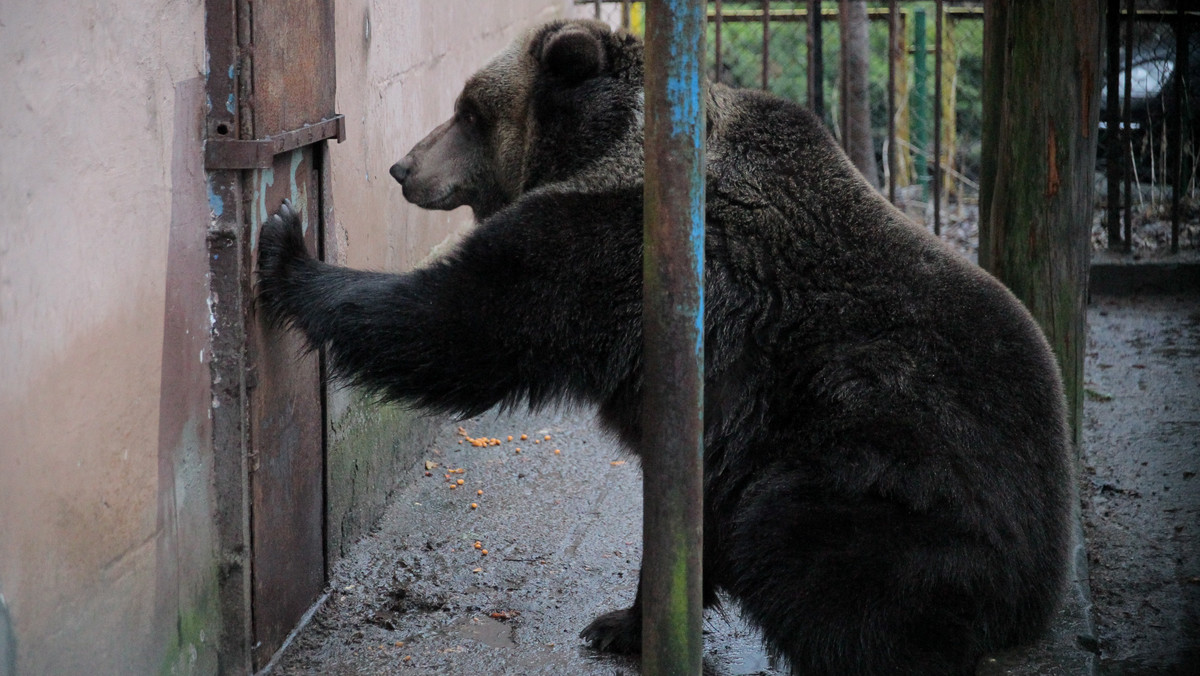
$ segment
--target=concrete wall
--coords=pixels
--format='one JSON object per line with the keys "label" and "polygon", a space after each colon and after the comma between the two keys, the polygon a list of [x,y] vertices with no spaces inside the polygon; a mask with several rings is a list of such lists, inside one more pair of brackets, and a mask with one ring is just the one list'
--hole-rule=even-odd
{"label": "concrete wall", "polygon": [[[96,674],[215,673],[219,624],[212,465],[209,293],[205,236],[211,218],[201,157],[204,104],[204,8],[201,0],[9,0],[0,8],[0,274],[0,674]],[[398,271],[423,261],[470,226],[469,213],[425,213],[406,205],[386,169],[426,132],[447,116],[462,80],[524,28],[554,15],[580,11],[567,0],[413,0],[393,1],[341,0],[336,3],[338,109],[348,117],[348,141],[331,151],[335,222],[327,248],[341,263]],[[398,409],[365,407],[350,391],[330,393],[330,552],[335,552],[371,522],[400,468],[420,451],[427,425]]]}
{"label": "concrete wall", "polygon": [[[199,138],[203,113],[204,17],[200,0],[163,1],[15,0],[0,5],[0,243],[0,590],[15,646],[15,669],[22,674],[140,674],[177,669],[211,670],[215,579],[210,521],[207,332],[205,236],[208,213]],[[14,667],[0,655],[0,671]]]}
{"label": "concrete wall", "polygon": [[[347,118],[347,141],[330,148],[335,222],[327,232],[326,249],[338,262],[355,267],[394,271],[408,269],[449,248],[473,223],[469,208],[449,212],[421,211],[404,201],[399,185],[388,175],[388,169],[433,128],[448,118],[465,79],[531,25],[580,11],[568,0],[545,0],[390,2],[363,0],[340,0],[336,16],[337,110]],[[339,553],[378,518],[387,495],[398,482],[412,478],[404,474],[423,450],[433,419],[397,406],[373,407],[345,388],[330,391],[328,552]]]}

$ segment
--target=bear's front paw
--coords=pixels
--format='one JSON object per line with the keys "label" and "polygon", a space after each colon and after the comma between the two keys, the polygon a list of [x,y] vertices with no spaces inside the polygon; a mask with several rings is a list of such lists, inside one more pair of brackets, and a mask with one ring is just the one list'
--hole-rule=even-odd
{"label": "bear's front paw", "polygon": [[259,238],[258,266],[260,277],[280,274],[288,263],[298,259],[307,259],[309,255],[304,240],[302,220],[286,199],[278,211],[263,224]]}
{"label": "bear's front paw", "polygon": [[305,244],[301,219],[288,201],[284,201],[279,210],[264,223],[260,231],[258,247],[258,300],[266,318],[272,323],[280,323],[286,316],[283,303],[287,291],[287,283],[297,267],[311,259]]}
{"label": "bear's front paw", "polygon": [[598,617],[581,632],[580,636],[593,648],[602,651],[624,654],[639,653],[641,649],[642,633],[642,622],[641,609],[635,607],[607,613]]}

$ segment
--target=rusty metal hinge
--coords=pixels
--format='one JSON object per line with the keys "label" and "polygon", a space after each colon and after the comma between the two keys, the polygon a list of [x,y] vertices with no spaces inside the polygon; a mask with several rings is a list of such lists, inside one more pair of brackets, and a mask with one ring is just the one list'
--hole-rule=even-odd
{"label": "rusty metal hinge", "polygon": [[210,170],[221,169],[251,169],[270,168],[276,155],[327,139],[336,138],[339,143],[345,140],[345,119],[339,114],[314,124],[307,124],[299,129],[283,132],[263,139],[241,140],[218,138],[208,138],[205,147],[205,168]]}

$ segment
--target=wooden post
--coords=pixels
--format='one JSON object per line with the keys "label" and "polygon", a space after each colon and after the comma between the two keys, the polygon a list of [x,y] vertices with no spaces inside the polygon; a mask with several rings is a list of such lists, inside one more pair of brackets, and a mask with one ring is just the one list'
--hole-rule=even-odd
{"label": "wooden post", "polygon": [[985,6],[984,72],[980,234],[980,264],[1002,280],[1031,311],[1046,334],[1063,370],[1073,437],[1078,444],[1083,397],[1083,357],[1085,346],[1085,311],[1092,214],[1092,192],[1098,118],[1098,84],[1103,0],[1045,0],[1035,3],[1018,0],[990,0]]}

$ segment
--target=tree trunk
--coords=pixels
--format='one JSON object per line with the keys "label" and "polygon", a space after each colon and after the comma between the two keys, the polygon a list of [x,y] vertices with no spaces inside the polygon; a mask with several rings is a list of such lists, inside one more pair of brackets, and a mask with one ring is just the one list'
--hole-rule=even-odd
{"label": "tree trunk", "polygon": [[1083,357],[1095,156],[1098,121],[1098,79],[1104,0],[989,0],[985,4],[983,126],[979,263],[1006,284],[1029,308],[1048,337],[1063,372],[1074,441],[1078,444],[1083,396]]}
{"label": "tree trunk", "polygon": [[841,119],[843,146],[853,163],[877,190],[880,186],[877,164],[872,141],[869,88],[869,39],[866,3],[852,0],[839,0],[839,16],[841,39],[842,90],[842,112]]}

